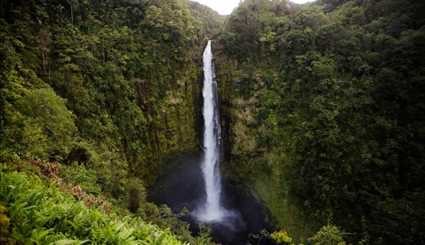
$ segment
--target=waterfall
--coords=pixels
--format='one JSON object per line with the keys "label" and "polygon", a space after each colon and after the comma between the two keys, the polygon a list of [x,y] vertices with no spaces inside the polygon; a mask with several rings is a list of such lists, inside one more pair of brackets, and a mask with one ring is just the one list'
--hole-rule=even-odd
{"label": "waterfall", "polygon": [[208,42],[203,54],[203,63],[204,79],[202,95],[203,95],[203,112],[204,124],[203,143],[204,153],[202,165],[202,170],[205,186],[206,197],[204,202],[198,209],[196,213],[198,220],[205,222],[214,222],[221,221],[225,214],[225,210],[221,205],[221,178],[219,169],[220,157],[220,126],[217,102],[217,84],[215,80],[215,76],[213,64],[213,58],[211,46],[211,41]]}

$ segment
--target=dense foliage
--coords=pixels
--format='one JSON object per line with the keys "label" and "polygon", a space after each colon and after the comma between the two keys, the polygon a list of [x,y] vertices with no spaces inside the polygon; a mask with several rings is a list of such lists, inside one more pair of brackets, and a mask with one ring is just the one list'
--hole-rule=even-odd
{"label": "dense foliage", "polygon": [[[162,230],[155,226],[145,223],[139,218],[119,216],[113,213],[106,214],[98,208],[88,208],[81,202],[76,201],[71,195],[65,194],[53,186],[45,184],[37,177],[14,172],[0,174],[0,201],[8,203],[6,211],[13,226],[11,230],[11,239],[30,244],[82,244],[87,243],[98,244],[182,244],[168,231]],[[0,240],[3,242],[13,244],[13,240]]]}
{"label": "dense foliage", "polygon": [[[198,137],[197,133],[200,78],[199,64],[205,36],[211,36],[218,32],[222,18],[210,9],[182,0],[98,1],[78,0],[51,1],[47,0],[1,0],[0,8],[0,163],[15,163],[37,161],[46,164],[59,162],[65,165],[62,172],[64,180],[77,184],[86,192],[96,195],[102,194],[119,206],[127,208],[147,221],[155,223],[164,229],[168,227],[184,240],[193,241],[185,223],[178,221],[168,209],[146,202],[146,187],[150,185],[160,172],[165,158],[176,153],[198,149]],[[19,220],[14,215],[11,219],[11,227],[19,228],[24,222],[42,230],[40,234],[49,235],[52,227],[34,222],[29,215]],[[58,204],[57,208],[69,208],[92,214],[78,204]],[[22,194],[22,198],[29,198],[42,188],[32,177],[36,188]],[[3,205],[9,209],[9,205],[22,205],[8,198]],[[18,240],[30,239],[27,229],[22,235]],[[1,190],[1,194],[19,195],[8,190]],[[69,237],[82,238],[86,236],[71,233]],[[113,232],[118,223],[113,223],[108,232]],[[55,198],[48,202],[60,202],[62,197]],[[128,235],[137,231],[128,228]]]}
{"label": "dense foliage", "polygon": [[[184,0],[0,0],[0,163],[7,163],[9,170],[0,169],[0,244],[10,238],[19,242],[72,244],[106,242],[148,244],[180,244],[179,240],[201,244],[210,242],[208,237],[192,237],[184,222],[178,220],[169,209],[146,202],[146,190],[163,168],[163,160],[176,153],[199,150],[200,58],[205,39],[213,37],[219,85],[226,162],[224,166],[226,174],[251,185],[268,208],[279,230],[270,237],[280,244],[293,244],[306,240],[314,244],[345,244],[344,240],[361,244],[425,244],[425,145],[425,17],[425,2],[415,0],[322,0],[306,5],[297,5],[285,0],[246,0],[226,19],[205,6]],[[86,202],[97,204],[100,195],[113,204],[114,210],[105,212],[100,206],[90,207]],[[62,190],[61,182],[74,186],[74,197]],[[44,178],[59,167],[57,179]],[[28,163],[37,166],[30,171],[23,170]]]}
{"label": "dense foliage", "polygon": [[[3,161],[13,159],[47,159],[69,163],[77,162],[97,169],[100,181],[106,178],[103,189],[118,198],[123,191],[127,177],[137,176],[148,184],[156,177],[162,157],[175,152],[197,148],[196,116],[198,103],[198,62],[204,34],[212,32],[201,19],[193,17],[186,1],[123,1],[119,4],[114,1],[61,1],[55,2],[35,1],[0,1],[0,15],[1,99],[1,156]],[[203,16],[199,10],[197,16]]]}
{"label": "dense foliage", "polygon": [[[13,152],[24,158],[35,158],[84,163],[95,163],[119,169],[129,169],[133,175],[142,176],[144,180],[151,181],[162,156],[178,151],[196,148],[195,118],[197,89],[197,49],[190,48],[200,44],[203,37],[195,35],[198,28],[185,1],[124,1],[120,4],[110,1],[66,1],[55,3],[47,1],[2,1],[1,32],[2,92],[2,151],[10,156]],[[127,175],[125,170],[121,175]]]}
{"label": "dense foliage", "polygon": [[221,85],[223,121],[227,134],[227,173],[250,182],[271,210],[277,224],[302,237],[328,222],[334,223],[346,231],[347,240],[378,244],[425,244],[425,186],[423,180],[425,174],[424,119],[425,43],[424,1],[387,0],[373,1],[322,1],[307,5],[296,5],[280,0],[246,0],[230,16],[217,44],[220,57],[216,59]]}

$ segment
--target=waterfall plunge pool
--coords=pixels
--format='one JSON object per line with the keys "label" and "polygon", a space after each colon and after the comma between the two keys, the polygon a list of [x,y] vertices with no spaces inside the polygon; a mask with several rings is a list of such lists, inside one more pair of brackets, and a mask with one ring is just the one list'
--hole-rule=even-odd
{"label": "waterfall plunge pool", "polygon": [[190,228],[193,234],[199,233],[200,225],[203,224],[208,226],[211,230],[211,234],[215,242],[225,245],[234,245],[257,244],[266,245],[275,244],[260,234],[264,230],[270,231],[272,226],[268,219],[267,211],[260,202],[251,194],[249,190],[240,184],[225,178],[222,179],[222,189],[221,196],[222,204],[227,211],[232,212],[230,215],[226,215],[220,222],[202,223],[198,221],[195,215],[190,214],[196,211],[200,204],[205,201],[206,196],[201,166],[200,164],[202,157],[200,153],[187,153],[176,157],[167,164],[168,168],[163,175],[159,177],[149,192],[148,199],[157,204],[164,204],[171,208],[174,213],[178,214],[185,209],[189,210],[189,215],[180,218],[190,224]]}

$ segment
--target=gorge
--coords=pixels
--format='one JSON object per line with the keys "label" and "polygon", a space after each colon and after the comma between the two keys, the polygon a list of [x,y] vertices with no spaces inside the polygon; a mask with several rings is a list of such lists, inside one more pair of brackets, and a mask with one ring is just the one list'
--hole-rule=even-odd
{"label": "gorge", "polygon": [[[180,162],[171,164],[179,168],[160,178],[151,195],[154,202],[167,204],[174,212],[178,213],[187,208],[190,213],[182,218],[192,224],[192,231],[197,233],[201,225],[207,225],[210,229],[214,240],[225,245],[245,245],[250,240],[259,244],[272,244],[251,237],[272,226],[266,222],[266,212],[258,200],[239,184],[227,180],[223,191],[220,163],[222,159],[221,126],[219,115],[217,86],[213,62],[212,41],[209,39],[203,53],[203,77],[202,94],[203,138],[202,153],[187,154],[171,161]],[[253,215],[250,209],[255,209],[257,214]]]}
{"label": "gorge", "polygon": [[425,244],[425,135],[425,1],[409,0],[317,0],[303,5],[285,0],[244,0],[228,15],[224,16],[199,3],[183,0],[0,0],[0,244],[153,244],[176,245],[317,244],[396,245]]}

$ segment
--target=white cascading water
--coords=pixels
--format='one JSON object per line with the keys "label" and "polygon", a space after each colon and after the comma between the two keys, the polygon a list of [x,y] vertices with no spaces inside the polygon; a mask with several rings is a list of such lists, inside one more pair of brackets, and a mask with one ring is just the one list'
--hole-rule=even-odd
{"label": "white cascading water", "polygon": [[216,85],[213,63],[213,58],[211,44],[209,40],[203,54],[203,59],[204,81],[202,95],[203,93],[203,107],[204,129],[203,140],[204,154],[202,166],[202,170],[205,184],[206,198],[205,202],[199,208],[196,213],[198,220],[205,222],[214,222],[221,221],[227,211],[221,206],[221,180],[219,168],[220,154],[220,126],[217,105],[217,83]]}

